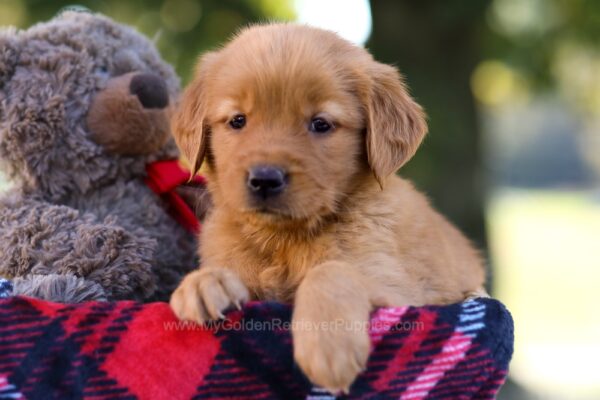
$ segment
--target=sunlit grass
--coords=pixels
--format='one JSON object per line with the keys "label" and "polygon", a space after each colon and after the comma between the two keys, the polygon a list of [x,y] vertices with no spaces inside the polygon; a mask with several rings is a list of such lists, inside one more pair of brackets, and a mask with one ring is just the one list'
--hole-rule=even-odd
{"label": "sunlit grass", "polygon": [[513,378],[535,392],[545,394],[552,398],[600,398],[600,369],[597,364],[600,357],[600,228],[600,195],[585,192],[534,191],[502,190],[493,195],[487,209],[492,258],[495,268],[494,294],[508,306],[515,320],[515,355],[511,366]]}

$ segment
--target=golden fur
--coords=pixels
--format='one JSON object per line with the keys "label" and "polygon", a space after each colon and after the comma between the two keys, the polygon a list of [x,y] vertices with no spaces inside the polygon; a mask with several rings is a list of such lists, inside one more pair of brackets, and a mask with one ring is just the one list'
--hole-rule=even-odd
{"label": "golden fur", "polygon": [[[179,318],[201,322],[221,317],[224,310],[251,298],[294,302],[293,332],[295,361],[313,382],[333,391],[347,390],[358,373],[366,366],[370,342],[365,327],[373,307],[453,303],[482,288],[485,273],[479,256],[460,232],[436,212],[412,185],[394,174],[413,155],[427,131],[423,111],[409,96],[397,69],[377,62],[364,50],[327,31],[291,24],[276,24],[246,28],[225,48],[202,56],[194,79],[185,92],[173,125],[177,143],[197,171],[204,159],[214,206],[202,228],[201,246],[202,268],[186,277],[172,297],[171,304]],[[289,174],[289,185],[265,213],[253,207],[246,189],[247,170],[254,165],[267,163],[285,167]],[[335,126],[333,131],[320,136],[308,131],[307,125],[314,115],[325,115]],[[317,324],[331,322],[364,323],[363,329],[317,329]],[[235,114],[246,114],[246,127],[235,131],[227,124]]]}

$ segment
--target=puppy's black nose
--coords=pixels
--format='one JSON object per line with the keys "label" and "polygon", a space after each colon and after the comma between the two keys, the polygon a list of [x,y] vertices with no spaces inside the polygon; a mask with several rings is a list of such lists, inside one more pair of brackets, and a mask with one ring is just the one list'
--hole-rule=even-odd
{"label": "puppy's black nose", "polygon": [[282,168],[270,165],[259,165],[250,169],[247,180],[247,186],[252,193],[264,199],[280,194],[283,191],[287,184],[287,174]]}
{"label": "puppy's black nose", "polygon": [[161,109],[167,107],[169,103],[169,97],[167,87],[165,82],[163,79],[156,75],[148,73],[140,73],[133,77],[130,83],[130,93],[136,95],[144,108],[155,109]]}

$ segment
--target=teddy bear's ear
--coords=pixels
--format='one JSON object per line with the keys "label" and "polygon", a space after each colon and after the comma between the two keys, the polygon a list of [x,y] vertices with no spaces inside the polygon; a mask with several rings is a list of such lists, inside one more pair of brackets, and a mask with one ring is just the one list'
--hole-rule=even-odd
{"label": "teddy bear's ear", "polygon": [[17,63],[19,55],[18,46],[18,33],[16,29],[12,28],[0,29],[0,89],[11,78]]}

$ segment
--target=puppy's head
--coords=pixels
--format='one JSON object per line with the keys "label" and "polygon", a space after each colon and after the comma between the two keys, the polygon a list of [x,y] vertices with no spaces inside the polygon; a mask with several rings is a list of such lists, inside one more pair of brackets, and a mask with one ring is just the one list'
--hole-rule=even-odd
{"label": "puppy's head", "polygon": [[369,176],[381,185],[414,154],[426,131],[426,125],[421,108],[410,98],[396,68],[376,62],[364,49],[353,45],[331,32],[299,25],[276,24],[247,28],[222,50],[204,55],[199,62],[194,80],[184,93],[173,128],[178,144],[196,172],[204,160],[208,165],[209,182],[217,205],[221,204],[239,212],[273,220],[309,220],[335,213],[338,205],[351,191],[359,177]]}

